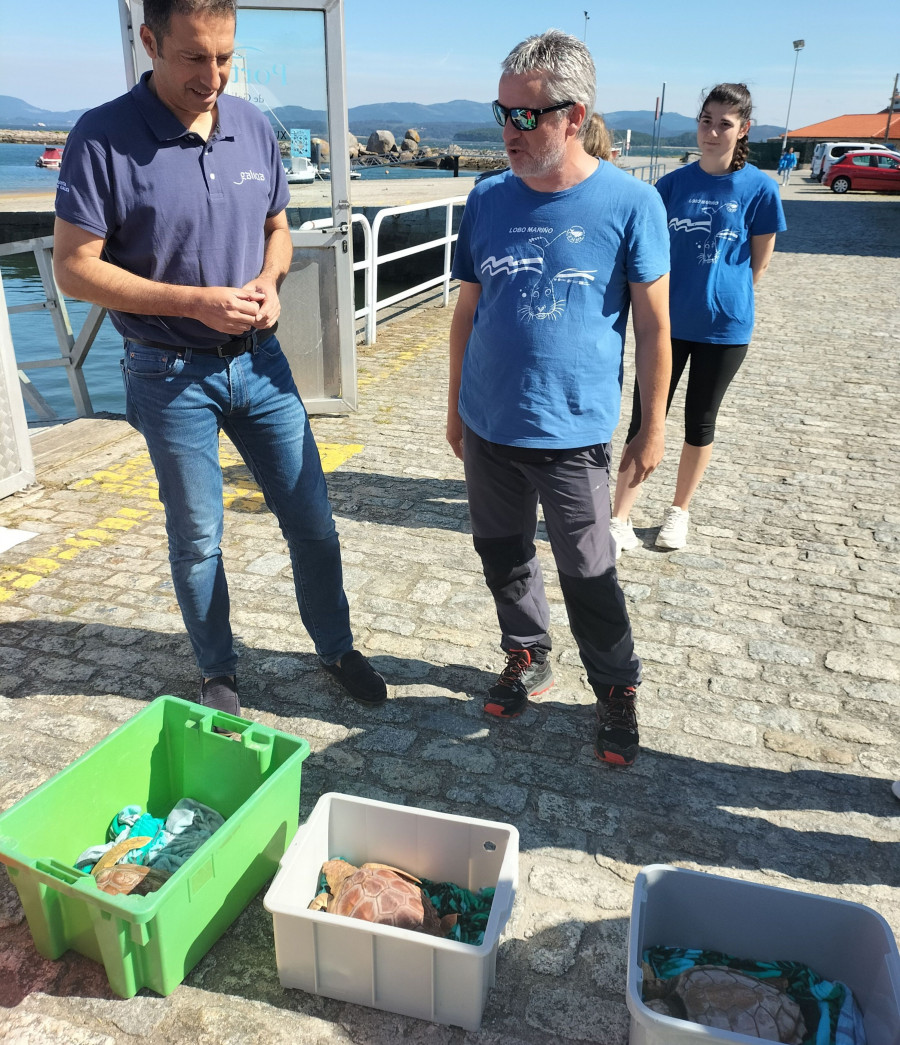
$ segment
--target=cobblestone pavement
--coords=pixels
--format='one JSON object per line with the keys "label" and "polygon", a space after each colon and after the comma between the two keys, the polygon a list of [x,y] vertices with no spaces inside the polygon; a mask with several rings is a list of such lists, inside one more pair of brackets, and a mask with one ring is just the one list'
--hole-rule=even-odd
{"label": "cobblestone pavement", "polygon": [[[300,817],[324,791],[338,791],[514,823],[521,833],[520,886],[480,1033],[469,1033],[279,988],[269,918],[259,896],[172,995],[116,999],[99,967],[71,952],[51,963],[36,955],[13,888],[0,884],[0,1040],[42,1043],[392,1043],[514,1045],[539,1042],[623,1044],[627,1039],[625,947],[633,880],[641,865],[661,862],[863,902],[900,931],[900,810],[889,784],[900,776],[900,489],[900,316],[900,200],[861,193],[841,199],[799,177],[784,194],[788,224],[760,292],[756,335],[747,362],[722,409],[714,461],[695,501],[689,547],[668,555],[653,549],[655,531],[672,490],[680,440],[678,399],[669,426],[669,454],[636,506],[634,520],[643,544],[619,565],[646,674],[639,701],[643,751],[631,771],[601,766],[591,753],[593,702],[574,649],[547,545],[541,544],[555,625],[555,687],[514,723],[487,722],[480,712],[481,695],[500,665],[494,615],[470,541],[461,467],[443,443],[448,310],[423,306],[381,329],[376,348],[360,350],[360,412],[348,418],[316,419],[338,520],[357,640],[392,684],[392,699],[381,711],[361,711],[320,672],[296,613],[285,551],[276,525],[229,445],[223,446],[228,502],[225,543],[246,715],[308,738]],[[40,469],[40,486],[0,501],[0,525],[38,534],[3,554],[0,591],[0,808],[6,808],[162,692],[191,697],[198,681],[169,582],[161,517],[143,444],[123,424],[96,421],[107,434]]]}

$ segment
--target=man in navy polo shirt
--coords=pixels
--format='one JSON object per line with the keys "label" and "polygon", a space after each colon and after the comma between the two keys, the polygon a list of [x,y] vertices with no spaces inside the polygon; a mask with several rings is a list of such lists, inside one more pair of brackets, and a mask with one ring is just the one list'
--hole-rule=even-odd
{"label": "man in navy polo shirt", "polygon": [[176,594],[202,676],[199,703],[235,714],[240,713],[228,592],[220,548],[224,516],[217,436],[224,429],[250,468],[289,545],[300,615],[323,665],[358,703],[375,706],[386,701],[386,683],[353,644],[337,537],[320,460],[305,410],[274,332],[280,309],[278,290],[291,262],[292,248],[285,211],[290,197],[276,140],[265,117],[251,103],[223,94],[230,75],[236,20],[236,0],[145,0],[140,37],[153,67],[129,93],[85,114],[68,137],[57,188],[54,263],[58,285],[66,294],[105,306],[123,337],[127,419],[146,438],[165,510],[171,568]]}

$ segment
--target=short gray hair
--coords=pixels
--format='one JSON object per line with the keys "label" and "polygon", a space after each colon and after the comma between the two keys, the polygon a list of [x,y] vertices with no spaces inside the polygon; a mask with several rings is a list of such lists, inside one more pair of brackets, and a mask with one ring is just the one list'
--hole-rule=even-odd
{"label": "short gray hair", "polygon": [[202,12],[225,17],[230,16],[236,19],[237,9],[237,0],[144,0],[144,22],[152,32],[159,46],[168,33],[172,14],[191,15]]}
{"label": "short gray hair", "polygon": [[582,137],[594,110],[596,94],[596,71],[590,52],[580,39],[557,29],[550,29],[542,34],[529,37],[514,48],[501,63],[503,74],[516,75],[535,72],[547,72],[546,88],[552,104],[567,101],[580,102],[587,109],[580,133]]}

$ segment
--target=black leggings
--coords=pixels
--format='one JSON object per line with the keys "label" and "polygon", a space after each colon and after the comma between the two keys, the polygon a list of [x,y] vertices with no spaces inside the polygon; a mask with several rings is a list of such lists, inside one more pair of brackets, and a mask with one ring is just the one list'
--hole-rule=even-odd
{"label": "black leggings", "polygon": [[[672,338],[672,373],[666,408],[667,413],[679,381],[689,359],[691,360],[685,402],[685,443],[699,447],[713,444],[717,414],[728,387],[745,359],[748,348],[747,344],[730,345],[693,342]],[[635,380],[633,396],[632,416],[625,443],[631,441],[641,427],[641,404],[638,384]]]}

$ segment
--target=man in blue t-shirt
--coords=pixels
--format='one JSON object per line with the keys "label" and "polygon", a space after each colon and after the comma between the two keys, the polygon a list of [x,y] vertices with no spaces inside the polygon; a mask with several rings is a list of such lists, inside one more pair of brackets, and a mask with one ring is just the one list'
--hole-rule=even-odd
{"label": "man in blue t-shirt", "polygon": [[549,611],[534,543],[540,502],[573,635],[596,699],[599,724],[594,748],[599,758],[612,764],[631,765],[639,743],[635,704],[641,669],[615,567],[615,550],[609,531],[609,443],[620,412],[625,326],[632,307],[638,381],[646,413],[640,434],[630,443],[621,467],[633,466],[638,483],[662,460],[665,401],[671,366],[668,318],[669,251],[664,209],[655,190],[584,151],[581,137],[594,105],[595,69],[587,48],[575,38],[553,29],[518,45],[505,59],[494,113],[503,130],[511,171],[480,183],[470,192],[460,229],[453,273],[462,282],[451,328],[447,440],[464,463],[474,542],[495,602],[507,664],[488,693],[483,710],[502,719],[521,715],[529,698],[551,687]]}
{"label": "man in blue t-shirt", "polygon": [[355,700],[366,705],[380,705],[387,698],[385,682],[353,644],[338,541],[318,452],[302,402],[274,332],[280,310],[278,291],[293,256],[285,210],[290,197],[277,143],[266,118],[250,103],[223,94],[230,75],[236,20],[236,0],[198,0],[187,12],[177,0],[145,0],[140,36],[153,67],[129,93],[83,115],[67,140],[58,184],[54,252],[55,278],[65,294],[105,306],[123,338],[127,420],[146,438],[164,507],[174,588],[201,674],[199,703],[237,716],[240,711],[228,594],[220,546],[224,517],[218,446],[220,429],[228,434],[258,482],[289,546],[299,612],[322,664]]}

